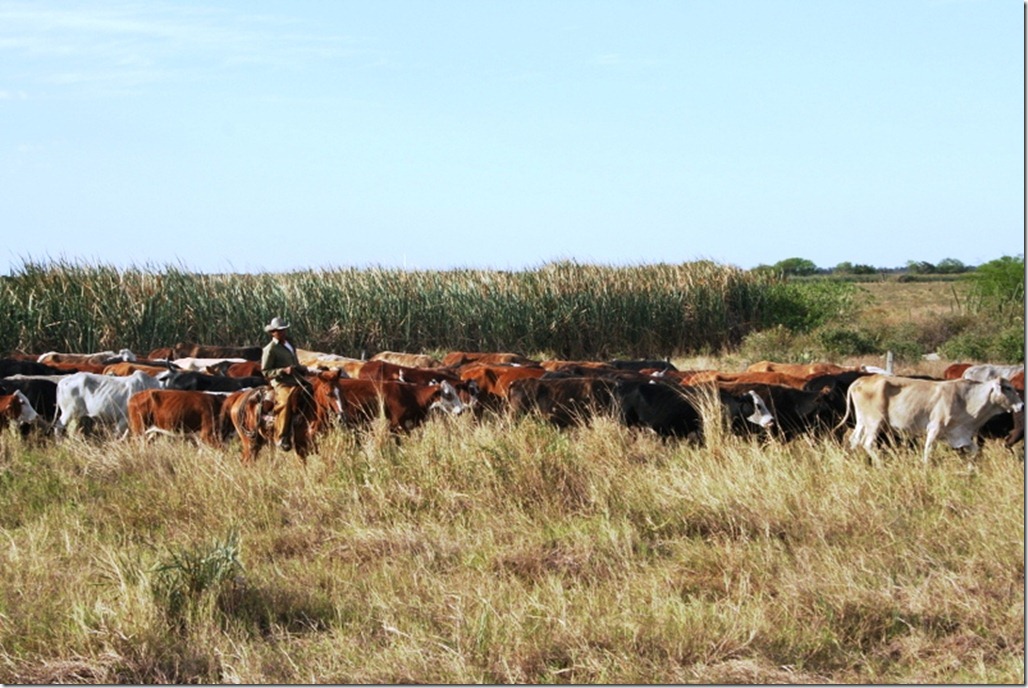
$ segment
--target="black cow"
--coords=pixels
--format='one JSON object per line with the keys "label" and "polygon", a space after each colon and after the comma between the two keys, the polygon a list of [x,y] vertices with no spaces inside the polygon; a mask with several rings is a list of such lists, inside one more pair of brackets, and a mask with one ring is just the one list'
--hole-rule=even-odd
{"label": "black cow", "polygon": [[[1024,440],[1024,430],[1025,412],[1023,408],[1015,413],[1010,412],[1002,413],[991,418],[981,427],[978,434],[983,438],[1002,438],[1006,447],[1011,448]],[[1017,390],[1023,402],[1025,396],[1024,390]]]}
{"label": "black cow", "polygon": [[253,376],[238,378],[216,375],[205,374],[198,371],[175,371],[170,373],[163,379],[165,389],[192,391],[219,392],[232,392],[247,388],[263,386],[269,384],[263,376]]}
{"label": "black cow", "polygon": [[649,359],[625,360],[619,359],[609,360],[608,365],[621,370],[627,370],[639,372],[645,369],[653,369],[665,371],[669,370],[676,371],[677,369],[669,360]]}
{"label": "black cow", "polygon": [[53,367],[45,364],[27,360],[11,358],[2,358],[0,361],[0,378],[5,378],[14,375],[57,375],[68,374],[74,371]]}
{"label": "black cow", "polygon": [[[656,381],[621,381],[617,388],[618,404],[622,421],[630,427],[647,427],[664,437],[686,438],[693,434],[700,435],[703,430],[701,409],[706,397],[712,399],[713,386],[691,387]],[[744,433],[748,424],[755,426],[767,426],[773,420],[767,408],[751,394],[745,393],[737,395],[718,390],[718,402],[729,421],[733,432]]]}
{"label": "black cow", "polygon": [[750,383],[735,383],[721,382],[716,384],[721,390],[737,395],[752,391],[756,392],[763,400],[774,417],[776,431],[782,439],[789,440],[813,430],[831,430],[836,411],[832,401],[832,389],[824,385],[817,391],[799,390],[781,385]]}

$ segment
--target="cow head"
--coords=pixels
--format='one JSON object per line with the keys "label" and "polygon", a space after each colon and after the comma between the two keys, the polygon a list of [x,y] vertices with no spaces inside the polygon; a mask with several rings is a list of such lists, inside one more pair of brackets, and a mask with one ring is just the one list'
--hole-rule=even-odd
{"label": "cow head", "polygon": [[467,407],[461,400],[460,396],[452,384],[448,381],[442,381],[439,385],[438,392],[428,409],[439,409],[452,415],[458,415],[464,411]]}
{"label": "cow head", "polygon": [[[753,399],[753,410],[744,418],[749,422],[762,427],[768,427],[774,423],[774,417],[770,412],[763,400],[755,391],[751,390],[746,394]],[[746,408],[747,412],[750,409]]]}
{"label": "cow head", "polygon": [[32,406],[29,400],[21,390],[15,390],[13,395],[16,402],[17,410],[14,418],[21,424],[29,424],[37,422],[41,418]]}
{"label": "cow head", "polygon": [[1006,378],[995,378],[987,383],[990,387],[990,393],[989,397],[991,401],[1005,410],[1016,413],[1024,409],[1024,403],[1017,391]]}

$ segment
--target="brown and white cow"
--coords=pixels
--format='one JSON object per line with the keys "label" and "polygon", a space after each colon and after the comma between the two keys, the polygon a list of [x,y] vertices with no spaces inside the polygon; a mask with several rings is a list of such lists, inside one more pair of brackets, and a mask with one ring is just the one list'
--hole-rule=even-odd
{"label": "brown and white cow", "polygon": [[201,441],[213,446],[219,446],[232,429],[223,425],[221,412],[227,395],[194,391],[150,389],[133,394],[129,399],[128,406],[129,429],[133,435],[148,435],[158,432],[166,434],[181,433],[195,433]]}
{"label": "brown and white cow", "polygon": [[500,412],[506,405],[510,386],[515,380],[542,377],[547,371],[539,366],[519,366],[477,363],[473,363],[461,367],[459,374],[462,380],[475,383],[478,389],[478,409]]}
{"label": "brown and white cow", "polygon": [[423,385],[392,381],[381,382],[368,380],[340,379],[338,383],[343,402],[343,415],[348,424],[361,425],[369,423],[383,414],[392,432],[410,431],[424,422],[432,411],[437,409],[451,415],[462,414],[468,407],[462,400],[456,388],[449,381],[443,381],[438,384]]}
{"label": "brown and white cow", "polygon": [[5,428],[12,422],[20,426],[26,426],[41,421],[39,416],[34,409],[26,396],[19,389],[12,393],[0,395],[0,428]]}
{"label": "brown and white cow", "polygon": [[939,381],[880,375],[872,375],[855,380],[848,390],[846,415],[840,425],[845,422],[852,409],[857,423],[850,438],[851,449],[862,445],[873,461],[879,460],[874,445],[881,432],[891,430],[906,435],[925,436],[923,462],[927,465],[934,442],[940,438],[954,448],[968,448],[972,456],[978,452],[976,433],[991,417],[1006,412],[1020,411],[1025,405],[1007,379],[997,379],[986,382],[960,379]]}
{"label": "brown and white cow", "polygon": [[78,364],[87,364],[91,366],[103,366],[121,361],[135,361],[137,357],[130,349],[123,349],[118,352],[110,351],[91,353],[66,353],[50,351],[39,356],[38,362],[52,365],[57,363]]}

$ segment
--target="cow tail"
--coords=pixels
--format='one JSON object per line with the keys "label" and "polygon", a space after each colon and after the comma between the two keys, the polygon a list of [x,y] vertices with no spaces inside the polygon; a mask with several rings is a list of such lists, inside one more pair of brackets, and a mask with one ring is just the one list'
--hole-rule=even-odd
{"label": "cow tail", "polygon": [[853,385],[851,384],[846,391],[846,410],[843,417],[836,426],[832,427],[832,433],[835,433],[847,423],[852,406]]}

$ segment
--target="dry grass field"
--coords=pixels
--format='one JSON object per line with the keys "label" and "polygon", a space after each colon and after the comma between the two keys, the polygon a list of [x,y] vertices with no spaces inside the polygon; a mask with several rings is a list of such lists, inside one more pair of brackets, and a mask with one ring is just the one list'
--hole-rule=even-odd
{"label": "dry grass field", "polygon": [[[0,683],[919,683],[1024,684],[1024,445],[1011,452],[992,440],[974,462],[944,447],[923,467],[916,444],[888,450],[878,468],[830,438],[810,437],[783,444],[733,436],[712,421],[704,443],[664,441],[602,417],[588,427],[561,431],[533,419],[435,419],[398,442],[380,426],[364,431],[333,429],[304,469],[292,454],[265,453],[254,466],[240,465],[238,441],[218,450],[185,439],[27,442],[8,429],[0,438]],[[947,305],[948,293],[915,283],[866,286],[882,316],[915,318]],[[737,369],[749,361],[731,355],[675,361],[683,366]]]}

